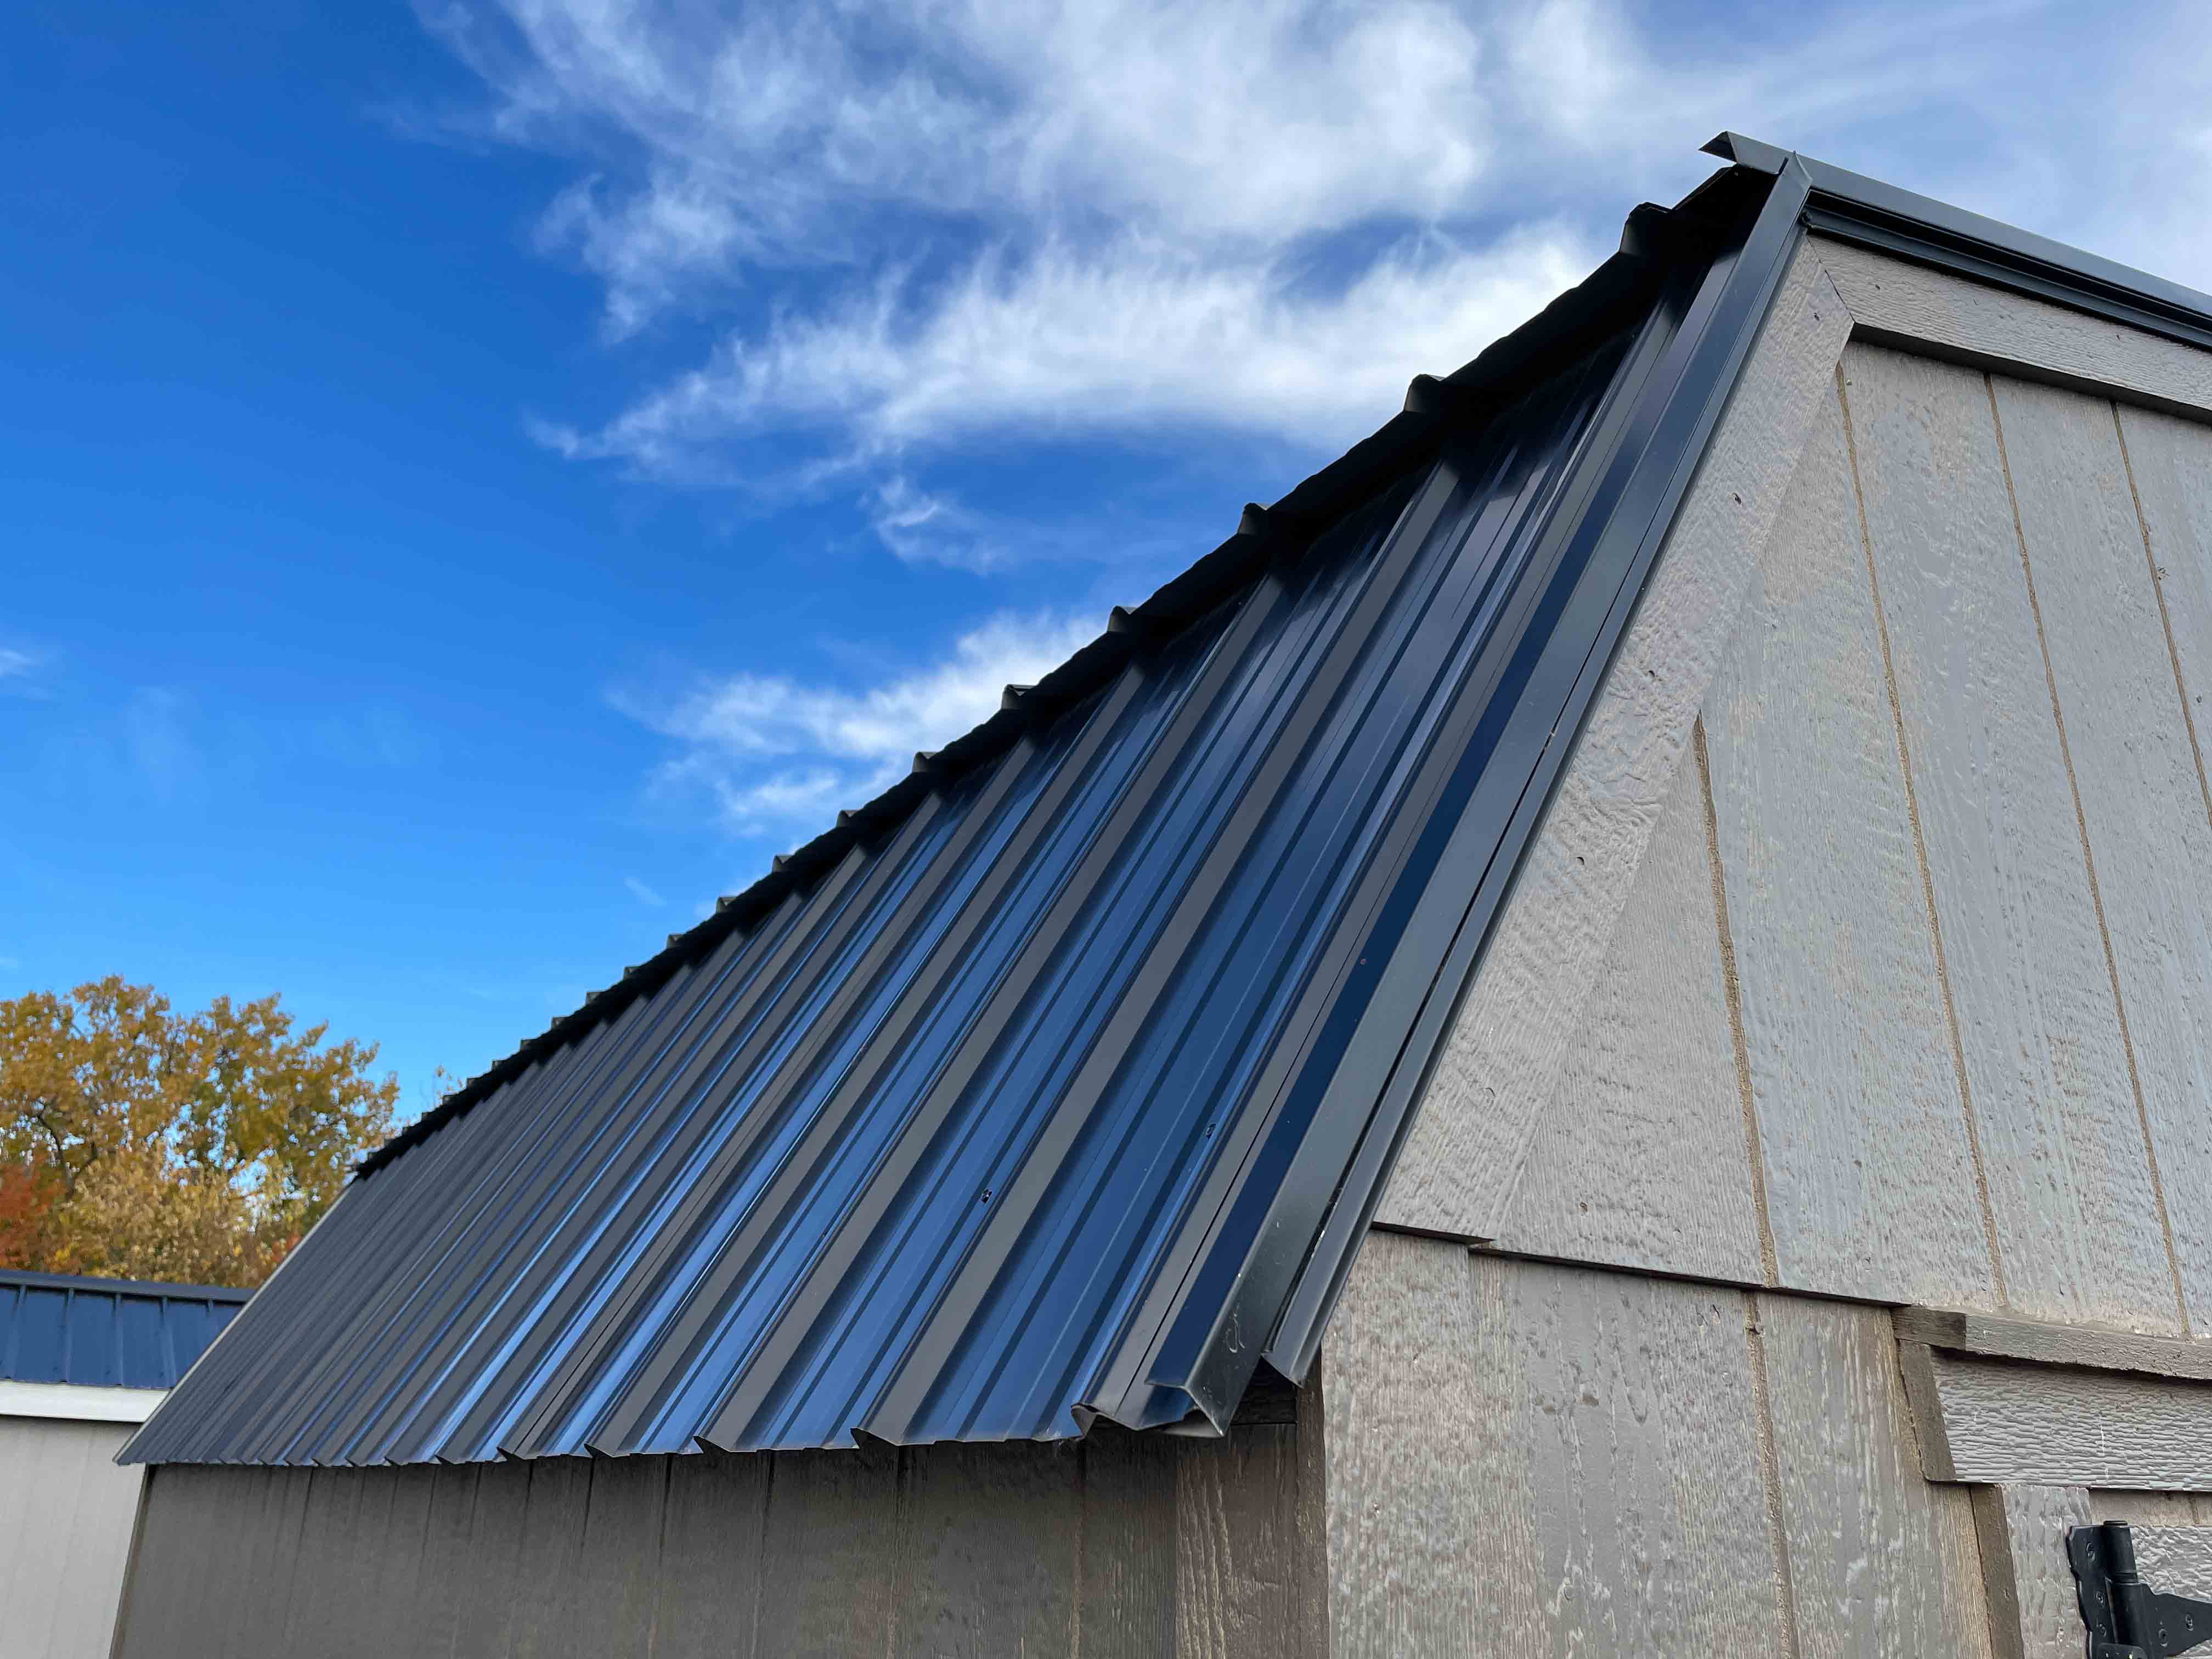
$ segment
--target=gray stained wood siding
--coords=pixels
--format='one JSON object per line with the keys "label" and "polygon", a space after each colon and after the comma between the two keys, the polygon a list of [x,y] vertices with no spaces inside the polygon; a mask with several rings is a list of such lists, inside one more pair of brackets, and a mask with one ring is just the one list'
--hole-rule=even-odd
{"label": "gray stained wood siding", "polygon": [[[1763,502],[1739,586],[1698,575],[1717,530],[1670,546],[1522,874],[1381,1213],[1381,1222],[1542,1255],[1888,1303],[1924,1303],[2190,1338],[2212,1334],[2212,789],[2203,756],[2212,675],[2212,431],[2171,415],[2040,380],[2142,353],[2024,303],[1906,276],[1853,253],[1838,282],[1887,314],[1885,339],[1924,313],[1961,337],[2051,357],[2031,380],[1838,337],[1827,315],[1834,246],[1814,242],[1778,303],[1744,384],[1779,440],[1766,450],[1726,422],[1692,492]],[[1703,653],[1678,653],[1692,697],[1621,744],[1607,735],[1607,710],[1655,704],[1643,635],[1669,628],[1674,584],[1705,593]],[[2212,399],[2212,363],[2159,342],[2159,400]],[[1573,822],[1607,792],[1635,805],[1632,830],[1583,836]],[[1510,1039],[1493,1030],[1516,1009],[1533,1016]]]}
{"label": "gray stained wood siding", "polygon": [[2071,1528],[2108,1520],[2127,1520],[2134,1530],[2140,1571],[2154,1589],[2212,1601],[2212,1500],[2179,1493],[2024,1484],[1975,1488],[1972,1501],[1988,1581],[1996,1659],[2081,1659],[2086,1639],[2064,1544]]}
{"label": "gray stained wood siding", "polygon": [[2212,356],[2113,325],[1814,238],[1794,265],[1502,915],[1325,1347],[1332,1631],[1335,1654],[2079,1654],[2083,1637],[2063,1545],[2068,1525],[2127,1517],[2174,1589],[2212,1585],[2212,787],[2204,757],[2212,689]]}
{"label": "gray stained wood siding", "polygon": [[102,1659],[107,1654],[140,1492],[139,1471],[114,1465],[113,1456],[135,1430],[130,1424],[0,1416],[0,1659]]}
{"label": "gray stained wood siding", "polygon": [[1984,1592],[1968,1493],[1922,1481],[1886,1312],[1843,1304],[1498,1257],[1448,1242],[1377,1232],[1363,1254],[1323,1353],[1333,1653],[1340,1659],[1399,1655],[1622,1655],[1974,1656],[1990,1651]]}
{"label": "gray stained wood siding", "polygon": [[152,1470],[115,1659],[377,1659],[548,1655],[673,1659],[678,1656],[1001,1655],[1289,1659],[1325,1652],[1321,1435],[1295,1420],[1309,1403],[1282,1401],[1219,1441],[1099,1431],[1087,1441],[742,1455],[657,1456],[356,1470],[165,1466]]}

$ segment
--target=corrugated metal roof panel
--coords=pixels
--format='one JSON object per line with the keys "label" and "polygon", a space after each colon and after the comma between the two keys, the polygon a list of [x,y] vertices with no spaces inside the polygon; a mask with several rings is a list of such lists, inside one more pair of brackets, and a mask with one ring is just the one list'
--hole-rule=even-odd
{"label": "corrugated metal roof panel", "polygon": [[1667,252],[1632,252],[1450,381],[1416,384],[1416,410],[1293,495],[976,733],[918,764],[917,780],[803,853],[731,916],[683,941],[380,1155],[125,1454],[138,1461],[368,1463],[665,1451],[1071,1436],[1097,1414],[1137,1428],[1224,1419],[1265,1352],[1301,1371],[1401,1131],[1403,1112],[1525,833],[1778,272],[1784,230],[1747,210],[1717,248],[1679,222],[1640,222]]}
{"label": "corrugated metal roof panel", "polygon": [[250,1293],[234,1289],[0,1271],[0,1381],[161,1389],[173,1387],[236,1314]]}

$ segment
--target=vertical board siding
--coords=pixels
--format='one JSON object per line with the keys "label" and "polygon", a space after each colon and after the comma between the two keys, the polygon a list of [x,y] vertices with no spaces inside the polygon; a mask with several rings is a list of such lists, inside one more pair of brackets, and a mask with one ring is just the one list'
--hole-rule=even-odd
{"label": "vertical board siding", "polygon": [[1990,1651],[1972,1515],[1964,1492],[1931,1489],[1919,1474],[1886,1314],[1850,1305],[1498,1257],[1442,1241],[1376,1233],[1363,1253],[1323,1354],[1333,1650],[1335,1658],[1639,1655],[1970,1656]]}
{"label": "vertical board siding", "polygon": [[1705,709],[1717,841],[1741,990],[1742,1021],[1781,1284],[1865,1298],[1992,1306],[1996,1294],[1883,669],[1879,624],[1863,558],[1842,406],[1833,384]]}
{"label": "vertical board siding", "polygon": [[[1377,1219],[1532,1255],[1886,1302],[1913,1301],[2168,1334],[2212,1334],[2212,432],[2192,422],[1864,343],[1847,344],[1818,241],[1790,275],[1502,916]],[[1717,900],[1702,904],[1687,740],[1693,710],[1707,735]],[[1737,414],[1758,408],[1779,434],[1754,464],[1729,449]],[[1983,293],[1996,328],[2021,301]],[[2167,364],[2212,386],[2204,358]],[[1852,256],[1863,301],[1877,265]]]}
{"label": "vertical board siding", "polygon": [[[2128,477],[2140,505],[2162,619],[2169,632],[2169,653],[2208,820],[2212,822],[2212,791],[2206,791],[2204,747],[2212,738],[2212,435],[2204,426],[2133,409],[2121,409],[2117,416],[2126,445]],[[2194,1050],[2150,1057],[2172,1070],[2146,1080],[2146,1101],[2184,1279],[2191,1300],[2193,1334],[2212,1335],[2212,1315],[2202,1307],[2205,1263],[2212,1258],[2212,1058],[2201,1039]],[[2172,993],[2207,981],[2202,931],[2145,942],[2171,951]],[[2179,1010],[2180,1033],[2201,1033],[2205,1010],[2202,1002]],[[2211,876],[2200,866],[2188,873],[2200,901]],[[2201,930],[2201,911],[2192,905],[2184,914]],[[2154,1006],[2166,1000],[2155,985],[2149,992]],[[2130,1015],[2138,993],[2130,993]]]}
{"label": "vertical board siding", "polygon": [[1729,635],[1726,620],[1735,614],[1850,327],[1850,314],[1814,256],[1796,259],[1784,281],[1599,694],[1528,852],[1377,1215],[1386,1224],[1486,1240],[1498,1236],[1523,1155],[1547,1116],[1649,841],[1687,757],[1691,725]]}
{"label": "vertical board siding", "polygon": [[542,1460],[451,1468],[315,1471],[171,1465],[155,1470],[116,1659],[786,1659],[787,1656],[1085,1655],[1085,1659],[1319,1659],[1327,1577],[1318,1423],[1240,1425],[1225,1441],[1183,1440],[1107,1431],[1080,1444],[1012,1444],[763,1455]]}
{"label": "vertical board siding", "polygon": [[1762,1275],[1761,1251],[1708,858],[1704,790],[1696,766],[1679,772],[1587,1005],[1583,1029],[1531,1146],[1496,1243],[1505,1249],[1618,1266],[1656,1267],[1712,1279],[1757,1282]]}
{"label": "vertical board siding", "polygon": [[2212,1527],[2206,1526],[2205,1499],[2179,1493],[2088,1489],[2077,1486],[2020,1483],[1974,1487],[1973,1501],[1989,1588],[1989,1604],[1996,1659],[2081,1659],[2086,1638],[2065,1543],[2072,1528],[2111,1520],[2125,1520],[2134,1527],[2139,1571],[2154,1589],[2212,1600]]}
{"label": "vertical board siding", "polygon": [[2069,1531],[2090,1521],[2088,1494],[2078,1486],[2019,1484],[1975,1487],[1972,1494],[1988,1593],[1987,1600],[1995,1659],[2081,1659],[2087,1643],[2065,1546]]}
{"label": "vertical board siding", "polygon": [[117,1468],[111,1460],[133,1431],[128,1425],[0,1417],[0,1659],[103,1659],[108,1650],[141,1489],[137,1470]]}
{"label": "vertical board siding", "polygon": [[[2178,1309],[2102,939],[1985,378],[1946,364],[1856,345],[1845,358],[1869,538],[1893,644],[1899,706],[1911,758],[1932,884],[2011,1306],[2039,1317],[2177,1330]],[[2052,641],[2082,618],[2051,613]],[[2029,485],[2032,468],[2016,464],[2011,477]],[[2124,647],[2152,652],[2154,635]]]}
{"label": "vertical board siding", "polygon": [[1980,1564],[1968,1493],[1925,1481],[1897,1367],[1894,1336],[1886,1311],[1762,1294],[1757,1300],[1771,1392],[1777,1474],[1797,1613],[1799,1659],[1908,1659],[1923,1653],[1964,1656],[1988,1652],[1990,1645]]}
{"label": "vertical board siding", "polygon": [[[2020,505],[2021,532],[2042,610],[2057,702],[2066,731],[2154,1153],[2173,1169],[2187,1215],[2175,1229],[2179,1272],[2193,1331],[2212,1331],[2212,1218],[2205,1215],[2212,1143],[2212,832],[2192,739],[2113,407],[2100,399],[2000,380],[1995,394]],[[2212,465],[2212,439],[2197,430],[2193,472]],[[2196,622],[2186,584],[2174,609]],[[2197,563],[2202,550],[2177,550],[2176,564]]]}

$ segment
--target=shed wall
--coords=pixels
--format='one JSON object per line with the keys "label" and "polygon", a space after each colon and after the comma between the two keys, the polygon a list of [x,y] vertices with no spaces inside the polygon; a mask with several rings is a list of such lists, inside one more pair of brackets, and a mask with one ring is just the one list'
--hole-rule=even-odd
{"label": "shed wall", "polygon": [[871,1655],[1290,1656],[1325,1652],[1319,1433],[1301,1437],[1293,1402],[1282,1395],[1221,1441],[1098,1431],[1086,1442],[574,1460],[357,1470],[161,1466],[153,1469],[116,1659],[394,1659],[430,1655],[625,1656]]}
{"label": "shed wall", "polygon": [[115,1465],[112,1459],[135,1429],[131,1424],[0,1416],[0,1659],[104,1659],[107,1654],[140,1492],[140,1470]]}
{"label": "shed wall", "polygon": [[[1335,1655],[2079,1653],[2064,1526],[2111,1513],[2178,1527],[2203,1520],[2202,1381],[1917,1351],[1951,1448],[1915,1417],[1892,1310],[1910,1304],[2197,1342],[2212,1321],[2212,792],[2203,757],[2212,644],[2212,357],[2166,340],[1814,238],[1790,274],[1516,883],[1325,1349],[1333,1645]],[[2174,1533],[2172,1572],[2212,1545]],[[2056,1456],[2109,1440],[2129,1456]]]}
{"label": "shed wall", "polygon": [[1498,1257],[1450,1243],[1378,1231],[1368,1240],[1323,1352],[1329,1443],[1328,1529],[1334,1656],[1773,1655],[1968,1658],[1990,1651],[1973,1516],[1967,1490],[1923,1480],[1887,1312],[1846,1304]]}
{"label": "shed wall", "polygon": [[[2112,398],[1839,337],[1820,243],[1785,291],[1694,492],[1776,506],[1735,586],[1703,573],[1729,563],[1686,512],[1546,823],[1436,1078],[1381,1219],[1528,1253],[1897,1304],[1921,1303],[2184,1336],[2212,1333],[2212,812],[2201,731],[2212,685],[2212,431]],[[2167,392],[2189,380],[2212,406],[2212,358],[2160,342]],[[1660,653],[1689,596],[1707,597],[1699,647]],[[1540,1057],[1499,1029],[1514,1012],[1564,1026]],[[1546,983],[1545,941],[1584,957],[1578,982]],[[1620,739],[1669,672],[1679,680],[1663,714]],[[1851,285],[1875,294],[1886,268],[1852,253]],[[1620,828],[1584,824],[1601,784],[1633,780],[1600,805]],[[1795,459],[1785,489],[1772,485],[1774,452]]]}

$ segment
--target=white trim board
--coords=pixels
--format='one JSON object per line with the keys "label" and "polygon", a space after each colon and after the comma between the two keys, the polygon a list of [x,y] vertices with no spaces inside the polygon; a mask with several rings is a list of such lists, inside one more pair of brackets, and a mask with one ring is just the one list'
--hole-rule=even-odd
{"label": "white trim board", "polygon": [[0,1380],[0,1417],[33,1418],[142,1424],[166,1396],[167,1390]]}

